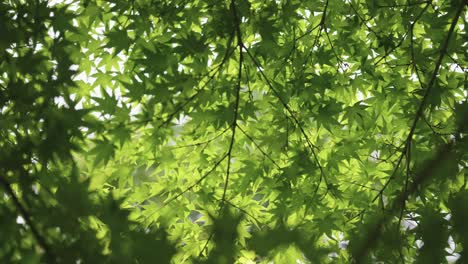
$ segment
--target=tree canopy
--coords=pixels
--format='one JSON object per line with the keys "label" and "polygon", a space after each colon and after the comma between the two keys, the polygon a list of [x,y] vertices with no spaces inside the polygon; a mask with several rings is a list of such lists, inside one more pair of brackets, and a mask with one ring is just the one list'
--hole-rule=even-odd
{"label": "tree canopy", "polygon": [[222,0],[108,0],[8,0],[0,2],[0,215],[0,263],[404,263],[468,262],[468,237],[467,138],[468,120],[466,0],[313,0]]}

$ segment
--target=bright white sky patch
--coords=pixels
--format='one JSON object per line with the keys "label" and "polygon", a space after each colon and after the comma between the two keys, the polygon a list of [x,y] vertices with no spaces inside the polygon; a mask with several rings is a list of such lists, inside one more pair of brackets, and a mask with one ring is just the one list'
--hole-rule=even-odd
{"label": "bright white sky patch", "polygon": [[23,217],[21,216],[17,216],[16,221],[16,223],[20,225],[24,225],[25,223],[25,221]]}
{"label": "bright white sky patch", "polygon": [[358,90],[356,94],[356,98],[358,101],[362,101],[367,99],[371,97],[371,95],[369,94],[365,94]]}

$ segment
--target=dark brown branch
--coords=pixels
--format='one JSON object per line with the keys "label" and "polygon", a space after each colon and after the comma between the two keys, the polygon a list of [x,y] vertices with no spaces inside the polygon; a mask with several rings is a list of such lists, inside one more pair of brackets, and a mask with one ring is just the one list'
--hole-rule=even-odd
{"label": "dark brown branch", "polygon": [[428,2],[422,11],[421,11],[411,24],[410,27],[400,39],[400,41],[393,47],[380,58],[374,65],[377,66],[380,62],[384,60],[393,52],[402,45],[404,41],[407,37],[411,31],[414,26],[417,22],[422,16],[426,11],[429,6],[430,6],[430,1],[429,4]]}
{"label": "dark brown branch", "polygon": [[[462,2],[452,22],[446,38],[443,44],[441,45],[440,54],[431,77],[424,95],[422,99],[418,109],[409,133],[405,141],[405,145],[401,152],[399,159],[391,175],[384,184],[380,191],[376,194],[372,200],[372,204],[381,196],[382,196],[385,190],[393,179],[395,178],[397,171],[409,147],[416,128],[416,126],[419,120],[423,115],[427,99],[434,84],[444,56],[446,52],[449,42],[450,38],[453,33],[455,29],[456,24],[463,10],[464,6],[464,0],[460,1]],[[351,219],[350,220],[354,219],[359,216],[362,216],[367,209],[363,209],[359,214]]]}
{"label": "dark brown branch", "polygon": [[307,135],[304,129],[297,118],[295,116],[292,110],[289,106],[280,95],[278,91],[274,88],[272,84],[264,72],[260,64],[256,59],[245,46],[246,52],[250,58],[254,63],[262,76],[266,82],[269,88],[277,98],[286,110],[294,122],[299,128],[302,134],[306,140],[308,146],[320,171],[320,182],[323,176],[327,184],[327,179],[325,176],[323,168],[320,163],[316,152],[313,148],[317,148],[311,141]]}
{"label": "dark brown branch", "polygon": [[16,208],[19,213],[24,219],[26,223],[29,227],[34,238],[37,242],[44,252],[47,258],[50,263],[56,263],[56,259],[45,239],[40,233],[38,229],[33,222],[29,213],[21,203],[11,187],[10,183],[2,177],[0,177],[0,183],[4,188],[7,194],[12,200]]}
{"label": "dark brown branch", "polygon": [[[398,167],[400,163],[402,158],[406,152],[413,137],[417,124],[419,120],[423,114],[429,95],[435,83],[437,76],[439,70],[448,47],[449,42],[450,38],[453,33],[455,29],[456,24],[462,12],[464,5],[462,0],[462,3],[458,10],[454,19],[447,34],[447,36],[443,44],[441,45],[440,54],[435,66],[435,68],[433,72],[424,95],[419,106],[414,119],[409,133],[407,137],[405,146],[403,150],[400,158],[400,162],[398,162],[397,167]],[[384,191],[388,184],[394,177],[395,172],[387,181],[383,187],[381,193]]]}
{"label": "dark brown branch", "polygon": [[[406,170],[405,183],[403,189],[403,193],[405,196],[408,190],[410,174],[411,152],[411,141],[407,144],[409,144],[408,148],[406,150]],[[406,199],[403,199],[401,202],[400,214],[398,220],[398,232],[400,227],[403,216],[405,210],[406,204]]]}
{"label": "dark brown branch", "polygon": [[[230,4],[230,8],[233,14],[234,21],[233,22],[235,26],[235,31],[237,35],[237,46],[239,49],[239,61],[238,74],[236,88],[236,95],[234,107],[234,113],[233,120],[231,126],[232,133],[230,142],[226,156],[227,156],[227,160],[226,179],[225,179],[223,191],[219,213],[221,213],[226,203],[226,197],[230,174],[230,170],[232,151],[234,145],[236,128],[237,128],[238,112],[240,99],[241,81],[242,77],[243,57],[243,46],[244,48],[240,27],[240,20],[239,20],[236,8],[235,2],[236,1],[232,0]],[[199,254],[200,257],[207,248],[209,243],[214,235],[214,231],[211,231],[210,235]]]}
{"label": "dark brown branch", "polygon": [[214,236],[214,232],[211,232],[210,235],[205,243],[203,247],[200,251],[198,255],[198,257],[201,257],[203,253],[207,248],[209,243],[213,237]]}
{"label": "dark brown branch", "polygon": [[232,151],[235,139],[235,134],[237,126],[238,114],[240,98],[241,82],[242,77],[243,55],[243,43],[240,28],[240,20],[239,20],[234,0],[231,3],[231,7],[234,19],[235,29],[237,36],[237,45],[239,49],[239,62],[237,82],[236,89],[236,95],[234,107],[234,113],[233,120],[231,126],[232,133],[230,142],[227,154],[228,159],[227,164],[226,177],[223,191],[222,200],[224,204],[226,197],[227,189],[229,182],[230,170]]}
{"label": "dark brown branch", "polygon": [[237,125],[239,129],[254,145],[262,154],[266,157],[279,169],[281,169],[281,168],[271,156],[266,153],[255,141],[251,136],[247,134],[245,130],[244,130],[238,125]]}
{"label": "dark brown branch", "polygon": [[221,136],[225,133],[231,128],[229,127],[228,127],[225,129],[217,135],[209,139],[202,142],[195,143],[179,146],[174,146],[170,148],[175,149],[176,149],[192,147],[196,147],[202,145],[208,144],[215,140]]}
{"label": "dark brown branch", "polygon": [[415,176],[413,183],[411,184],[406,192],[402,192],[393,202],[389,210],[386,211],[386,215],[379,215],[378,221],[365,233],[369,235],[364,238],[364,242],[362,246],[356,250],[354,254],[355,262],[357,263],[361,263],[371,249],[375,247],[379,238],[381,237],[382,227],[392,218],[388,215],[393,215],[400,210],[403,203],[408,200],[409,196],[413,194],[424,184],[432,178],[434,173],[440,165],[454,157],[450,154],[453,150],[454,146],[452,142],[441,147],[434,158],[426,162],[426,166],[421,169]]}
{"label": "dark brown branch", "polygon": [[389,8],[402,7],[406,7],[418,5],[425,4],[429,4],[432,2],[430,1],[420,1],[422,2],[418,2],[403,4],[386,5],[378,5],[377,8]]}
{"label": "dark brown branch", "polygon": [[213,167],[200,178],[193,184],[188,187],[178,194],[172,198],[168,201],[164,203],[163,207],[168,204],[175,200],[193,188],[198,185],[214,171],[227,156],[227,153],[223,155],[221,159],[216,162]]}
{"label": "dark brown branch", "polygon": [[[235,50],[230,51],[230,48],[232,40],[232,36],[228,42],[228,46],[222,60],[220,64],[216,66],[213,70],[208,72],[209,73],[204,76],[208,76],[208,80],[205,82],[201,88],[197,89],[195,93],[184,101],[184,102],[179,104],[175,110],[171,113],[169,115],[164,121],[157,126],[157,130],[158,129],[166,125],[172,121],[174,117],[178,114],[190,103],[197,97],[222,69],[225,63]],[[129,125],[141,124],[145,124],[154,121],[153,117],[147,119],[134,121],[129,123]],[[211,75],[209,74],[214,71]]]}
{"label": "dark brown branch", "polygon": [[434,85],[437,78],[437,75],[441,66],[442,62],[447,50],[451,36],[453,33],[458,20],[462,12],[465,5],[465,0],[461,0],[462,3],[457,11],[455,18],[453,20],[444,43],[443,43],[440,51],[440,55],[436,63],[435,68],[433,72],[422,100],[420,104],[411,128],[410,133],[408,136],[409,140],[411,140],[415,130],[417,123],[423,114],[424,109],[426,105],[429,95]]}

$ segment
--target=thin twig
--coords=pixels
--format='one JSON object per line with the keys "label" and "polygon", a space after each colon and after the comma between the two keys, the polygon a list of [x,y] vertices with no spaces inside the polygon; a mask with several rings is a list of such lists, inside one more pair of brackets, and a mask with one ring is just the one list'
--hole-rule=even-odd
{"label": "thin twig", "polygon": [[266,153],[255,141],[251,136],[247,134],[245,130],[240,127],[238,123],[237,125],[239,129],[254,145],[262,154],[266,157],[279,169],[281,169],[281,168],[271,156]]}
{"label": "thin twig", "polygon": [[356,251],[354,255],[355,263],[362,263],[362,260],[368,253],[376,245],[378,240],[381,237],[382,227],[392,218],[388,216],[395,214],[395,212],[399,210],[404,201],[408,199],[410,195],[414,194],[421,186],[433,177],[434,172],[440,164],[442,164],[452,157],[449,153],[453,151],[453,143],[451,142],[441,147],[434,158],[426,162],[426,166],[422,169],[416,175],[413,182],[409,187],[407,191],[400,194],[394,201],[387,212],[387,214],[380,215],[379,219],[368,231],[363,233],[369,234],[365,238],[364,243]]}
{"label": "thin twig", "polygon": [[280,95],[278,91],[274,88],[270,81],[264,72],[260,64],[256,59],[245,46],[246,52],[250,58],[254,63],[259,71],[261,75],[265,80],[269,88],[277,98],[286,110],[295,123],[299,128],[302,134],[306,140],[308,146],[320,171],[320,182],[323,176],[328,185],[327,177],[326,179],[323,168],[320,163],[316,152],[313,148],[317,148],[311,141],[307,135],[304,128],[302,126],[299,121],[295,116],[292,110],[289,106]]}
{"label": "thin twig", "polygon": [[429,4],[432,2],[430,1],[420,1],[422,2],[418,2],[403,4],[386,5],[377,5],[377,8],[389,8],[402,7],[406,7],[418,5],[425,4]]}
{"label": "thin twig", "polygon": [[227,127],[221,132],[217,135],[209,139],[202,142],[195,143],[179,146],[172,146],[171,149],[178,149],[183,148],[194,147],[202,145],[208,144],[215,140],[221,136],[225,133],[231,128],[229,127]]}
{"label": "thin twig", "polygon": [[213,167],[200,178],[193,184],[188,187],[178,194],[166,202],[164,203],[163,207],[175,200],[193,188],[198,185],[214,171],[227,156],[227,153],[226,153],[215,163]]}
{"label": "thin twig", "polygon": [[383,60],[384,60],[393,52],[402,45],[404,41],[407,37],[412,29],[412,28],[422,16],[426,11],[429,6],[430,6],[430,2],[426,4],[426,5],[423,9],[414,20],[411,24],[409,29],[408,29],[400,39],[400,41],[393,47],[381,57],[373,64],[376,66]]}
{"label": "thin twig", "polygon": [[33,222],[29,213],[21,203],[11,187],[10,183],[2,177],[0,177],[0,183],[4,188],[7,194],[12,200],[18,212],[22,216],[26,223],[29,227],[34,238],[37,242],[44,252],[50,263],[56,263],[56,258],[52,252],[45,239],[40,233],[34,222]]}
{"label": "thin twig", "polygon": [[[221,63],[214,68],[214,72],[209,76],[207,81],[203,84],[201,88],[197,89],[195,93],[178,106],[162,123],[160,123],[157,129],[161,128],[171,122],[175,116],[181,112],[187,105],[195,99],[214,78],[221,70],[223,66],[228,59],[232,55],[233,49],[231,52],[230,47],[232,39],[230,39],[228,43],[228,47]],[[139,120],[129,123],[129,125],[136,125],[148,123],[154,121],[153,117],[142,120]]]}
{"label": "thin twig", "polygon": [[[237,34],[237,46],[239,49],[239,63],[237,80],[236,91],[236,97],[234,107],[234,113],[233,120],[231,126],[232,133],[230,142],[228,150],[226,155],[227,159],[227,163],[226,176],[224,184],[223,192],[221,200],[221,204],[219,214],[222,212],[225,205],[227,190],[229,182],[231,161],[232,151],[234,145],[236,128],[237,128],[238,112],[240,99],[241,81],[242,77],[243,57],[243,46],[244,48],[240,27],[240,21],[238,18],[235,2],[236,1],[232,0],[230,6],[234,18],[235,30]],[[211,231],[210,235],[202,249],[199,253],[200,257],[207,248],[209,243],[214,235],[214,231]]]}
{"label": "thin twig", "polygon": [[[393,171],[392,175],[388,178],[378,194],[372,199],[372,203],[374,202],[382,195],[389,184],[395,177],[397,171],[409,147],[413,137],[417,124],[419,120],[423,115],[427,100],[436,80],[438,72],[442,63],[442,61],[446,53],[450,38],[454,31],[458,20],[463,10],[464,6],[464,0],[463,0],[452,22],[448,32],[445,40],[441,46],[439,58],[438,59],[424,95],[421,101],[412,124],[410,131],[405,141],[405,145],[401,153],[398,161],[396,166]],[[356,216],[363,215],[366,210],[365,208]]]}
{"label": "thin twig", "polygon": [[235,134],[237,126],[238,114],[240,98],[241,83],[242,77],[243,55],[243,43],[240,28],[240,21],[238,18],[235,4],[234,0],[231,2],[231,6],[234,17],[234,22],[236,27],[237,39],[237,45],[239,49],[239,62],[237,82],[236,89],[236,97],[234,107],[234,115],[231,127],[232,133],[227,155],[228,158],[227,163],[226,177],[222,197],[222,201],[225,201],[226,197],[227,189],[229,181],[232,151],[235,139]]}

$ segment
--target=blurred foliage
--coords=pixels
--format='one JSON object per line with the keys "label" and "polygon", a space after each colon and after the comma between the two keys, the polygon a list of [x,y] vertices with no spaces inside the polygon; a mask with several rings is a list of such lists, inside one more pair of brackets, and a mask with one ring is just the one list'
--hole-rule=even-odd
{"label": "blurred foliage", "polygon": [[0,263],[273,263],[465,263],[468,256],[467,126],[468,122],[466,42],[466,0],[431,1],[373,0],[320,1],[200,0],[189,1],[109,0],[8,0],[0,2],[0,227]]}

